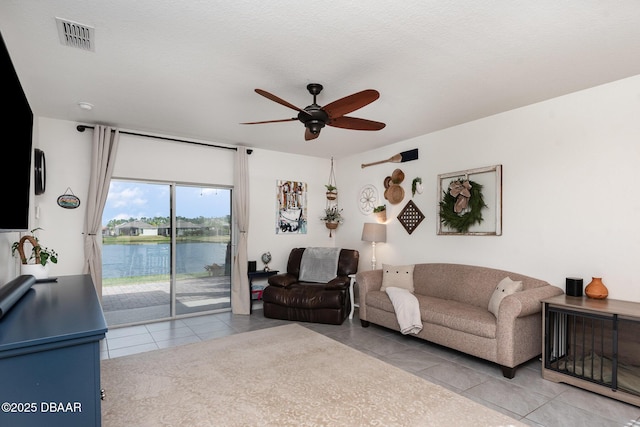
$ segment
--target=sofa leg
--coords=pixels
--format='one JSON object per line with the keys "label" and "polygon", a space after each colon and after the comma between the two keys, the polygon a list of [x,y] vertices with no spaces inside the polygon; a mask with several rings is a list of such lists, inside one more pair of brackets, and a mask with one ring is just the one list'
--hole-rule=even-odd
{"label": "sofa leg", "polygon": [[370,326],[370,322],[365,320],[361,320],[361,326],[365,328]]}
{"label": "sofa leg", "polygon": [[504,377],[508,379],[513,379],[515,375],[516,369],[515,367],[511,368],[512,367],[501,366],[502,368],[502,372]]}

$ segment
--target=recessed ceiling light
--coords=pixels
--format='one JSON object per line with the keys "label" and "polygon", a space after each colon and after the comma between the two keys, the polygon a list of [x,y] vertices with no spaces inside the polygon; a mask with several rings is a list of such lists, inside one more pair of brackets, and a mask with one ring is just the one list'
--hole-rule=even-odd
{"label": "recessed ceiling light", "polygon": [[86,102],[79,102],[78,105],[81,109],[89,111],[93,109],[93,104]]}

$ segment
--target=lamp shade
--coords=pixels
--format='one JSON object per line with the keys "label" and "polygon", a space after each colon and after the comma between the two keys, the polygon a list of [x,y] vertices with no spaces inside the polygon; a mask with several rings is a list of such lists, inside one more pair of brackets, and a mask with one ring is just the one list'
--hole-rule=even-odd
{"label": "lamp shade", "polygon": [[363,229],[362,236],[361,240],[371,242],[386,242],[386,225],[377,223],[364,223]]}

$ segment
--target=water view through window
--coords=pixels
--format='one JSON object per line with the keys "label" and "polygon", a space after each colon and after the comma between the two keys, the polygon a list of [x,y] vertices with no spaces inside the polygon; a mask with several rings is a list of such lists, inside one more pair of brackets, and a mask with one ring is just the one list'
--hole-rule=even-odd
{"label": "water view through window", "polygon": [[103,216],[102,262],[103,270],[103,307],[108,325],[130,324],[230,308],[231,258],[231,189],[222,188],[112,180]]}

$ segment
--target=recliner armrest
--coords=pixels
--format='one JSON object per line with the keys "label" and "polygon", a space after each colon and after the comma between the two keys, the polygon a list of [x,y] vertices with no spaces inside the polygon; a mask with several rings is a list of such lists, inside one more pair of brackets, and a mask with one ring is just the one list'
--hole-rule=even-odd
{"label": "recliner armrest", "polygon": [[345,289],[349,287],[350,283],[350,278],[347,276],[339,276],[333,279],[325,285],[325,289]]}
{"label": "recliner armrest", "polygon": [[298,282],[298,278],[294,275],[287,273],[279,274],[268,277],[268,284],[271,285],[286,288],[293,284]]}

